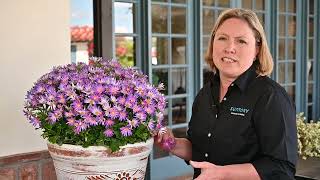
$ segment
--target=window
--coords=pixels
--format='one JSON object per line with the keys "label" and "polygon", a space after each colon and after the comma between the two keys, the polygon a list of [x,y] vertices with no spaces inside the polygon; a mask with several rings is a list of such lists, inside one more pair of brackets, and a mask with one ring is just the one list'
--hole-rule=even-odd
{"label": "window", "polygon": [[115,50],[114,54],[116,59],[124,66],[138,66],[137,62],[138,58],[137,56],[139,48],[138,45],[139,40],[138,29],[136,25],[139,11],[137,9],[139,5],[137,1],[117,1],[113,3],[114,9],[114,26]]}
{"label": "window", "polygon": [[[190,77],[191,62],[187,56],[188,52],[188,47],[187,43],[189,40],[188,32],[189,33],[187,21],[188,15],[188,6],[185,1],[172,0],[171,3],[167,2],[153,1],[151,3],[151,12],[152,16],[151,23],[151,32],[152,36],[151,43],[151,67],[153,84],[164,83],[166,89],[164,91],[168,103],[165,114],[165,122],[173,131],[177,136],[185,137],[186,134],[188,105],[186,104],[191,101],[187,93],[190,93],[191,84],[187,82],[187,78]],[[169,154],[155,147],[153,158],[156,159],[168,156]]]}
{"label": "window", "polygon": [[210,39],[211,32],[216,21],[216,20],[221,12],[226,9],[231,7],[231,3],[233,3],[229,0],[215,0],[217,1],[211,0],[203,0],[201,6],[201,10],[202,14],[201,19],[202,30],[201,34],[201,41],[202,41],[201,45],[202,58],[201,58],[203,62],[202,68],[203,76],[203,80],[200,80],[204,85],[209,79],[212,75],[212,71],[211,71],[209,66],[204,62],[204,60],[209,43]]}
{"label": "window", "polygon": [[[172,129],[174,134],[178,137],[186,137],[186,133],[193,99],[193,91],[194,87],[192,81],[193,63],[191,47],[192,32],[191,30],[192,26],[191,8],[192,2],[185,0],[151,0],[149,6],[150,15],[149,23],[150,21],[149,51],[151,51],[151,55],[149,58],[149,76],[152,80],[152,83],[156,85],[163,82],[166,88],[164,92],[167,103],[164,120],[165,124]],[[190,168],[185,168],[173,169],[172,166],[178,167],[182,167],[181,161],[177,158],[161,150],[155,146],[151,157],[151,179],[167,179],[171,176],[176,176],[190,172]],[[171,166],[169,167],[163,162],[168,163],[165,161],[170,161]],[[156,169],[161,169],[168,173],[162,173]]]}
{"label": "window", "polygon": [[76,58],[77,46],[75,45],[71,45],[71,61],[72,63],[76,63]]}
{"label": "window", "polygon": [[315,74],[316,76],[315,69],[315,63],[316,65],[315,58],[315,52],[314,50],[316,46],[315,42],[316,42],[314,34],[315,30],[316,30],[314,24],[315,20],[315,16],[314,12],[316,11],[316,7],[314,4],[314,0],[308,0],[308,25],[307,30],[308,28],[307,35],[308,39],[307,46],[308,51],[307,52],[307,64],[306,68],[307,68],[306,72],[307,78],[307,116],[309,120],[315,118],[315,104],[316,98],[315,100],[316,95],[315,86]]}
{"label": "window", "polygon": [[93,56],[94,43],[93,42],[93,1],[91,0],[71,0],[71,23],[70,27],[71,41],[71,61],[74,63],[79,62],[83,62],[88,63],[89,57]]}
{"label": "window", "polygon": [[278,19],[278,51],[276,61],[277,65],[276,74],[277,74],[276,81],[282,85],[286,90],[290,97],[295,101],[296,95],[296,90],[295,92],[296,86],[296,51],[297,47],[296,46],[296,0],[289,0],[285,1],[278,1],[279,10]]}
{"label": "window", "polygon": [[250,9],[254,11],[257,15],[262,25],[265,27],[266,11],[266,4],[265,0],[242,0],[242,8]]}

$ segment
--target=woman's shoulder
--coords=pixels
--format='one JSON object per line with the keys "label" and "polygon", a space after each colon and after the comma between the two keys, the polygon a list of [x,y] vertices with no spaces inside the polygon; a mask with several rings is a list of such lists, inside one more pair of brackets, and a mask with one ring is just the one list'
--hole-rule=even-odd
{"label": "woman's shoulder", "polygon": [[195,101],[200,99],[207,98],[210,96],[211,86],[211,82],[206,82],[208,83],[205,83],[203,87],[199,90],[195,97]]}
{"label": "woman's shoulder", "polygon": [[207,81],[199,91],[197,94],[197,96],[206,96],[210,93],[212,85],[212,83],[210,80],[208,83]]}
{"label": "woman's shoulder", "polygon": [[272,94],[278,96],[281,100],[281,96],[282,97],[288,100],[291,99],[288,93],[285,89],[285,88],[280,85],[279,83],[267,76],[260,76],[258,77],[257,78],[255,84],[256,87],[260,87],[259,88],[263,93],[265,95],[269,94],[270,95]]}

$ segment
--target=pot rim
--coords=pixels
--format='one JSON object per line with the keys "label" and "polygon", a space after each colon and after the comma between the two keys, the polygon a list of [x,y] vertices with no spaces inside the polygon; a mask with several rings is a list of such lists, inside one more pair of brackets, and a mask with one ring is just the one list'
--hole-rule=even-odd
{"label": "pot rim", "polygon": [[[80,145],[66,144],[62,144],[61,146],[55,143],[52,143],[47,140],[46,140],[48,145],[50,145],[54,147],[63,148],[69,148],[69,147],[73,148],[91,150],[108,150],[111,148],[104,146],[93,146],[83,147]],[[154,141],[153,137],[152,137],[147,140],[148,141],[135,143],[133,144],[129,144],[122,146],[120,146],[120,150],[119,151],[123,149],[131,147],[135,147],[147,144],[153,143]]]}

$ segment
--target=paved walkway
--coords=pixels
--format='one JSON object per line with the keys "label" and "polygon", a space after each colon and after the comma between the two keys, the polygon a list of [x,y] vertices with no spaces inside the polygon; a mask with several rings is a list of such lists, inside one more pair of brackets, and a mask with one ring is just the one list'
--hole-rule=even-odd
{"label": "paved walkway", "polygon": [[[296,175],[300,177],[295,178],[297,179],[295,180],[320,180],[320,158],[310,158],[306,160],[299,160],[297,166],[297,170]],[[167,180],[191,180],[193,175],[191,174],[187,174],[182,176],[177,177],[173,177]]]}
{"label": "paved walkway", "polygon": [[296,174],[301,176],[308,177],[314,179],[320,180],[320,158],[309,158],[306,160],[299,160],[298,163],[297,168],[297,172]]}
{"label": "paved walkway", "polygon": [[191,180],[193,176],[193,174],[186,174],[186,175],[175,177],[173,177],[167,180]]}

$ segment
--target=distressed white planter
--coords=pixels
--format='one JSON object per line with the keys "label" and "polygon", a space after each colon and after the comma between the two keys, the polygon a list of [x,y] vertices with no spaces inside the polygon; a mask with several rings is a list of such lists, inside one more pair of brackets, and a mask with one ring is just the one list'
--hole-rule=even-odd
{"label": "distressed white planter", "polygon": [[48,149],[53,159],[54,164],[57,177],[58,180],[91,180],[100,179],[98,180],[107,179],[140,179],[144,179],[148,158],[153,146],[153,137],[146,142],[131,144],[122,147],[119,151],[112,153],[110,149],[102,146],[91,146],[87,148],[84,148],[80,146],[63,144],[65,145],[60,146],[56,144],[52,144],[48,142]]}

